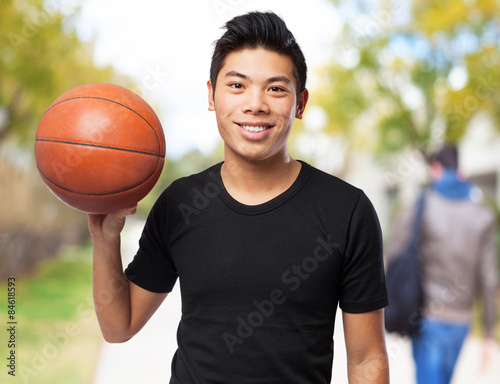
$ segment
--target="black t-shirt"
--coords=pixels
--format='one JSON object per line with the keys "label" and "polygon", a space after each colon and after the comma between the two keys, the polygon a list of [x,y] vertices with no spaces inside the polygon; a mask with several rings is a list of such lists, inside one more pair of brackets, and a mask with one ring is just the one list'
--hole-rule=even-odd
{"label": "black t-shirt", "polygon": [[182,315],[178,330],[178,348],[172,363],[172,383],[239,383],[315,384],[330,383],[333,357],[333,332],[337,305],[345,312],[358,313],[379,309],[387,305],[380,228],[373,206],[362,191],[303,162],[300,174],[291,187],[279,196],[261,205],[249,206],[237,202],[225,191],[220,175],[221,163],[198,174],[177,180],[159,197],[148,217],[137,254],[126,270],[129,279],[145,289],[155,292],[170,292],[179,277],[182,300]]}

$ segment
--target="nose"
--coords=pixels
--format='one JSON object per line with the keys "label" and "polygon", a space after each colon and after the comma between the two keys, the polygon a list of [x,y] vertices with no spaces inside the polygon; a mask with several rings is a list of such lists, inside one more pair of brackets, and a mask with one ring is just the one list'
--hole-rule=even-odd
{"label": "nose", "polygon": [[247,90],[245,100],[242,106],[243,111],[246,113],[260,114],[269,113],[269,106],[267,102],[265,93],[263,91],[256,89],[251,89]]}

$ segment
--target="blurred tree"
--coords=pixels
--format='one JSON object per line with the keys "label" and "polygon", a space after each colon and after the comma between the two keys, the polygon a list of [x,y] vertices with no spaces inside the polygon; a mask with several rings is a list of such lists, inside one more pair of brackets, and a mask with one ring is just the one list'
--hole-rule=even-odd
{"label": "blurred tree", "polygon": [[424,155],[443,142],[456,142],[463,136],[472,117],[480,112],[487,114],[500,128],[500,72],[497,67],[500,62],[500,15],[498,0],[414,0],[410,2],[382,0],[333,0],[345,22],[335,47],[334,61],[320,75],[322,82],[311,101],[324,109],[328,117],[325,131],[346,136],[351,150],[364,149],[376,153],[393,153],[408,147],[418,148]]}
{"label": "blurred tree", "polygon": [[97,68],[93,61],[92,47],[79,39],[74,29],[72,17],[78,15],[78,0],[69,2],[58,0],[0,0],[0,200],[2,204],[0,215],[0,274],[13,274],[37,268],[39,260],[55,256],[63,244],[76,244],[88,238],[88,233],[85,215],[70,208],[57,201],[43,184],[34,167],[33,150],[34,134],[45,109],[61,94],[74,87],[85,83],[118,81],[122,83],[130,81],[123,77],[118,77],[111,67]]}
{"label": "blurred tree", "polygon": [[21,1],[9,0],[1,0],[0,5],[0,143],[9,138],[22,143],[32,138],[38,122],[50,103],[66,91],[78,85],[91,82],[109,82],[114,75],[111,67],[98,68],[94,65],[91,47],[81,41],[72,26],[70,14],[75,15],[77,11],[76,7],[64,15],[61,11],[61,1],[25,0]]}
{"label": "blurred tree", "polygon": [[152,190],[138,205],[138,214],[143,216],[148,214],[152,206],[161,193],[174,181],[180,178],[195,174],[223,160],[223,149],[220,147],[210,154],[204,154],[197,150],[190,151],[178,159],[170,159],[166,162],[160,178]]}

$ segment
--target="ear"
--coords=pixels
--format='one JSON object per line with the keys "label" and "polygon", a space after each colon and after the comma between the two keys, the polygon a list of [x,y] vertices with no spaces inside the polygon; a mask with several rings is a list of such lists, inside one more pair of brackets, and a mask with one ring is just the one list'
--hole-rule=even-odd
{"label": "ear", "polygon": [[430,164],[430,174],[433,181],[436,181],[441,179],[444,173],[444,167],[438,162],[435,161]]}
{"label": "ear", "polygon": [[308,101],[309,95],[308,91],[306,88],[299,97],[295,116],[298,119],[302,119],[305,108]]}
{"label": "ear", "polygon": [[212,82],[209,80],[207,81],[208,95],[208,102],[209,106],[208,109],[209,111],[213,111],[215,110],[214,105],[214,91],[212,86]]}

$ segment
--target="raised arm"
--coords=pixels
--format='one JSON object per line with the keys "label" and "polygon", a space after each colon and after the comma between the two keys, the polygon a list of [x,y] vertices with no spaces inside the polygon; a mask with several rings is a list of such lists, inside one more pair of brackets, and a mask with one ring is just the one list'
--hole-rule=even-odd
{"label": "raised arm", "polygon": [[146,323],[163,301],[167,295],[166,293],[154,293],[143,289],[128,280],[123,271],[120,247],[120,235],[125,223],[126,216],[134,214],[136,207],[107,215],[100,215],[88,214],[89,229],[93,242],[93,295],[96,312],[101,331],[105,340],[114,343],[125,342],[134,336]]}
{"label": "raised arm", "polygon": [[385,337],[383,321],[383,309],[378,310],[365,313],[349,313],[343,312],[343,320],[347,357],[348,380],[350,384],[389,384],[389,366],[387,352],[385,342]]}
{"label": "raised arm", "polygon": [[478,280],[482,295],[484,338],[482,353],[482,360],[481,365],[483,369],[486,369],[492,361],[496,347],[496,342],[494,336],[494,332],[497,321],[497,309],[498,305],[497,296],[499,281],[498,270],[496,237],[497,229],[497,223],[494,215],[490,213],[481,241],[481,248],[479,252],[479,257]]}

